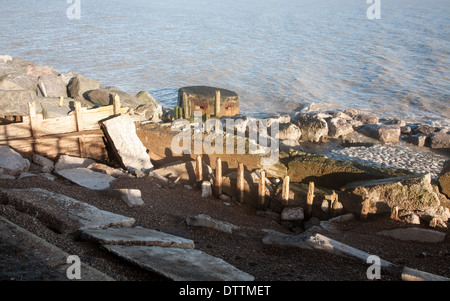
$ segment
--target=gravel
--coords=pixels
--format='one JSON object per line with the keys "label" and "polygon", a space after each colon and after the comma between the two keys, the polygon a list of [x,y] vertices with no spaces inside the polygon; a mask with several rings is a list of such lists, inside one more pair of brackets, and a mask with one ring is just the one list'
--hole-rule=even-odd
{"label": "gravel", "polygon": [[[366,272],[369,265],[358,260],[316,251],[278,248],[261,244],[265,233],[261,229],[269,229],[286,233],[291,233],[275,221],[256,215],[256,209],[230,201],[226,202],[212,197],[203,198],[199,189],[186,190],[182,185],[170,185],[154,178],[120,178],[113,182],[111,188],[121,188],[138,189],[142,191],[143,206],[130,208],[121,200],[107,195],[103,192],[86,189],[58,177],[54,182],[41,177],[31,177],[19,180],[0,180],[0,188],[25,188],[38,187],[66,195],[108,211],[135,218],[137,226],[165,232],[194,240],[195,248],[217,257],[254,276],[255,280],[264,281],[356,280],[367,280]],[[448,234],[441,244],[425,244],[398,241],[377,235],[378,231],[408,226],[404,223],[391,220],[385,217],[371,218],[364,222],[357,220],[342,223],[343,230],[340,234],[323,232],[327,236],[391,262],[443,276],[450,277],[450,239]],[[79,256],[81,260],[117,280],[126,281],[157,281],[166,279],[135,266],[109,253],[96,244],[80,241],[77,237],[54,232],[43,225],[39,220],[39,216],[17,211],[9,205],[0,205],[0,214],[14,223],[41,237],[70,254]],[[230,234],[202,227],[188,227],[185,222],[187,216],[206,214],[212,217],[239,226],[240,230]],[[401,280],[399,270],[387,270],[382,272],[382,280]],[[442,229],[444,233],[450,234],[449,229]]]}

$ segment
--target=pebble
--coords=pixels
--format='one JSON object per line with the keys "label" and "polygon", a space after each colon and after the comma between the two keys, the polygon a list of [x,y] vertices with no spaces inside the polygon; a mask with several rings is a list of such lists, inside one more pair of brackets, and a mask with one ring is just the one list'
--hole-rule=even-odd
{"label": "pebble", "polygon": [[350,147],[339,149],[333,149],[326,154],[328,158],[349,162],[357,162],[362,164],[395,169],[404,169],[414,173],[422,174],[423,173],[430,173],[433,179],[437,178],[442,168],[444,163],[448,158],[445,156],[426,150],[417,150],[404,145],[386,145],[376,144],[369,147],[364,146],[358,147]]}

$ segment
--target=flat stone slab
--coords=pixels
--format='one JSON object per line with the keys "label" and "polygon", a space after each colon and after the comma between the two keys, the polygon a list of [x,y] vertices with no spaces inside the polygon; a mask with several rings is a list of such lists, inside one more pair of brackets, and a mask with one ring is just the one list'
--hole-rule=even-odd
{"label": "flat stone slab", "polygon": [[213,218],[208,215],[202,214],[200,214],[200,215],[188,217],[186,220],[187,225],[190,226],[208,227],[216,230],[232,234],[234,229],[238,231],[239,227],[227,222],[218,220]]}
{"label": "flat stone slab", "polygon": [[403,270],[401,275],[403,281],[450,281],[450,278],[445,277],[425,272],[410,268],[406,267],[405,266]]}
{"label": "flat stone slab", "polygon": [[106,211],[64,195],[58,194],[39,188],[32,188],[28,189],[0,189],[0,203],[14,206],[18,210],[35,216],[48,227],[62,233],[72,233],[89,229],[100,229],[112,227],[130,227],[134,225],[135,221],[134,219]]}
{"label": "flat stone slab", "polygon": [[58,170],[57,174],[71,181],[72,182],[89,189],[96,190],[104,190],[109,188],[111,182],[115,180],[115,178],[109,175],[93,171],[89,169],[85,168],[74,168],[72,169],[68,169]]}
{"label": "flat stone slab", "polygon": [[442,242],[445,238],[446,234],[442,232],[427,229],[417,228],[405,228],[403,229],[385,230],[377,233],[377,234],[392,237],[399,240],[408,241],[413,241],[426,242],[435,243]]}
{"label": "flat stone slab", "polygon": [[116,255],[136,264],[143,268],[159,274],[172,280],[177,281],[253,281],[254,277],[240,270],[221,259],[217,258],[198,250],[192,249],[170,248],[159,247],[137,246],[104,245],[105,248]]}
{"label": "flat stone slab", "polygon": [[82,168],[86,168],[92,164],[96,163],[94,160],[87,158],[76,157],[67,155],[61,155],[58,160],[54,166],[54,171],[59,171],[65,169]]}
{"label": "flat stone slab", "polygon": [[151,169],[153,169],[153,164],[152,164],[146,148],[136,134],[136,127],[134,122],[128,114],[126,114],[112,118],[102,122],[101,126],[114,153],[118,161],[122,166],[125,169],[132,173],[141,172],[148,174]]}
{"label": "flat stone slab", "polygon": [[81,239],[94,240],[101,244],[114,245],[126,245],[155,246],[165,247],[186,248],[194,248],[194,242],[188,239],[150,229],[135,227],[137,228],[111,228],[105,229],[85,230],[81,235]]}

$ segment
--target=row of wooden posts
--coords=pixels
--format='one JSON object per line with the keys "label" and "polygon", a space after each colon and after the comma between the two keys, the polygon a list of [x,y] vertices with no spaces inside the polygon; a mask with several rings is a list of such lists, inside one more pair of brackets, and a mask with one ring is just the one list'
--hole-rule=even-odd
{"label": "row of wooden posts", "polygon": [[[240,203],[244,202],[245,185],[244,176],[244,164],[240,162],[237,169],[237,199]],[[265,204],[266,190],[266,174],[263,169],[260,173],[260,178],[258,186],[258,207],[264,208]],[[216,194],[220,196],[223,192],[222,181],[222,162],[220,158],[216,158],[215,181],[214,185]],[[306,206],[306,216],[311,218],[315,194],[314,195],[315,187],[314,182],[309,182]],[[286,207],[289,205],[290,193],[290,178],[287,174],[283,180],[281,197],[283,206]],[[336,214],[338,207],[338,196],[334,190],[332,194],[326,197],[330,202],[330,210],[333,216]],[[202,157],[197,155],[196,162],[196,169],[195,173],[197,182],[203,181]]]}

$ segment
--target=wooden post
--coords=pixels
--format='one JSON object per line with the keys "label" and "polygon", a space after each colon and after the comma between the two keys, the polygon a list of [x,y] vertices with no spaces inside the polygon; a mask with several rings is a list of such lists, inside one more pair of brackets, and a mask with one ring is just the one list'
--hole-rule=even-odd
{"label": "wooden post", "polygon": [[187,95],[184,91],[182,97],[182,102],[181,106],[185,115],[186,116],[180,116],[180,118],[182,118],[187,119],[189,115],[190,116],[192,112],[191,113],[187,105]]}
{"label": "wooden post", "polygon": [[331,204],[331,213],[332,217],[333,217],[337,215],[338,203],[338,196],[334,190],[333,189]]}
{"label": "wooden post", "polygon": [[391,219],[397,220],[398,218],[398,213],[399,209],[398,206],[394,206],[392,209],[391,215]]}
{"label": "wooden post", "polygon": [[36,137],[40,135],[41,127],[42,115],[36,113],[36,103],[34,102],[30,103],[29,104],[29,113],[30,129],[33,137]]}
{"label": "wooden post", "polygon": [[367,219],[370,207],[370,201],[367,197],[363,202],[362,205],[361,213],[360,215],[360,219],[364,220]]}
{"label": "wooden post", "polygon": [[289,202],[289,198],[290,188],[289,189],[290,183],[290,177],[286,175],[283,181],[282,192],[282,197],[283,205],[286,206],[287,206]]}
{"label": "wooden post", "polygon": [[220,117],[220,113],[221,99],[221,94],[220,90],[216,90],[215,93],[215,109],[214,113],[216,117]]}
{"label": "wooden post", "polygon": [[113,105],[114,115],[116,115],[120,114],[121,105],[120,96],[118,94],[114,94],[113,99]]}
{"label": "wooden post", "polygon": [[243,163],[239,163],[237,173],[237,183],[238,201],[241,203],[243,203],[244,199],[244,193],[245,189],[244,182],[244,165]]}
{"label": "wooden post", "polygon": [[314,195],[315,187],[314,182],[310,181],[312,182],[309,182],[309,186],[307,196],[307,205],[306,212],[308,217],[310,218],[312,215],[312,210],[315,193]]}
{"label": "wooden post", "polygon": [[216,168],[215,181],[216,193],[218,196],[222,194],[222,163],[220,158],[217,158],[216,161]]}
{"label": "wooden post", "polygon": [[76,125],[77,131],[83,131],[84,129],[84,122],[81,110],[81,102],[79,101],[75,101],[75,111]]}
{"label": "wooden post", "polygon": [[258,188],[259,202],[259,206],[262,210],[264,208],[265,204],[266,185],[265,184],[265,172],[266,171],[262,170],[260,176],[259,186]]}
{"label": "wooden post", "polygon": [[197,182],[199,182],[203,181],[203,175],[202,162],[202,158],[199,154],[196,159],[196,172]]}

